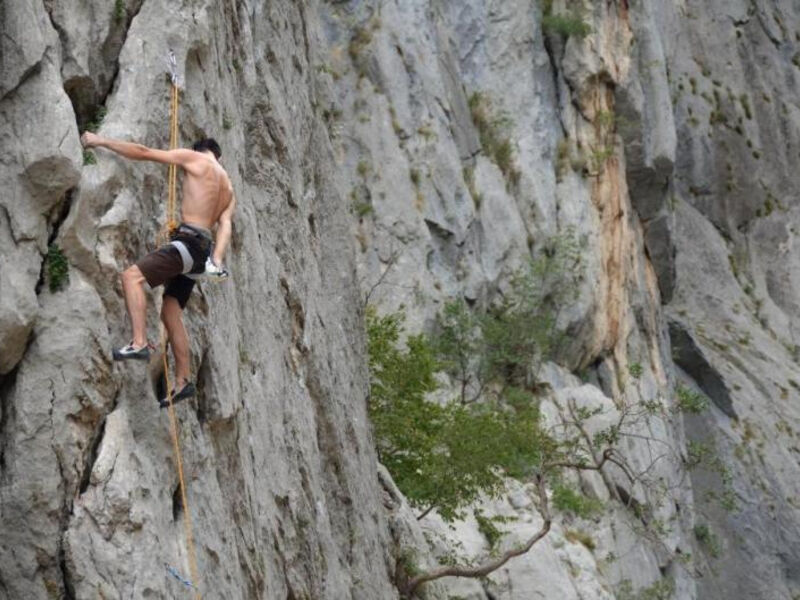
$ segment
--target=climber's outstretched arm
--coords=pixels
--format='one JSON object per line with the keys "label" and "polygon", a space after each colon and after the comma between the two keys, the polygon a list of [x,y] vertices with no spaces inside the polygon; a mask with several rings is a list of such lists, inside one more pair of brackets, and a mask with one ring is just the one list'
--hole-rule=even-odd
{"label": "climber's outstretched arm", "polygon": [[230,202],[219,218],[214,249],[213,260],[216,265],[221,265],[226,249],[231,237],[232,231],[232,220],[235,208],[236,200],[232,194],[232,190],[229,190],[230,198]]}
{"label": "climber's outstretched arm", "polygon": [[95,147],[104,147],[126,158],[133,160],[144,160],[177,165],[187,169],[197,160],[197,152],[185,149],[163,150],[150,148],[141,144],[103,137],[86,131],[81,138],[83,146],[88,148]]}

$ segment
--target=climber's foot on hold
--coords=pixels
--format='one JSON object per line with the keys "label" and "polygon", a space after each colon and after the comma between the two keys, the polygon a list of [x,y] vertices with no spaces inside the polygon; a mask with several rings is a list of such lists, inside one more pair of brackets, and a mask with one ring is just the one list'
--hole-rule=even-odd
{"label": "climber's foot on hold", "polygon": [[140,347],[134,345],[133,340],[127,345],[118,349],[114,349],[112,352],[113,359],[117,361],[130,359],[141,360],[149,360],[151,349],[150,345],[146,343]]}
{"label": "climber's foot on hold", "polygon": [[[195,395],[196,390],[194,384],[191,382],[184,382],[182,387],[179,389],[173,390],[172,395],[172,404],[174,404]],[[169,406],[170,402],[168,398],[165,397],[159,400],[160,408],[165,408]]]}

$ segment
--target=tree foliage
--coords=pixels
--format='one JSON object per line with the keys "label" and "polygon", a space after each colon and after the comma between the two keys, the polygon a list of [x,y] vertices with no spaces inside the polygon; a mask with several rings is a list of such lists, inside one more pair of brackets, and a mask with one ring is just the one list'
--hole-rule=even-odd
{"label": "tree foliage", "polygon": [[[379,316],[371,306],[367,310],[368,353],[371,376],[370,410],[380,461],[386,466],[411,505],[426,512],[434,507],[445,520],[455,519],[482,494],[493,495],[500,491],[505,477],[528,478],[546,455],[556,454],[558,444],[542,430],[537,401],[532,392],[541,362],[555,357],[564,335],[557,325],[560,307],[575,295],[580,275],[578,245],[571,232],[549,243],[538,258],[512,277],[509,292],[493,307],[482,313],[471,310],[462,299],[446,304],[432,333],[407,336],[401,345],[403,317],[401,313]],[[440,403],[430,401],[429,395],[438,389],[436,372],[446,373],[456,385],[458,397]]]}
{"label": "tree foliage", "polygon": [[[527,551],[550,531],[551,508],[585,518],[595,514],[602,505],[566,483],[568,471],[597,471],[614,499],[624,502],[655,538],[659,533],[653,508],[671,491],[650,464],[638,470],[628,463],[620,449],[624,440],[646,442],[648,418],[666,419],[675,414],[658,399],[628,403],[624,399],[616,406],[584,405],[571,398],[555,406],[559,416],[545,424],[539,410],[541,364],[564,357],[568,339],[562,310],[575,301],[583,275],[579,243],[571,232],[548,241],[538,256],[512,277],[504,295],[481,311],[458,299],[445,305],[430,333],[404,336],[402,313],[379,316],[372,306],[366,310],[371,388],[369,406],[379,457],[421,519],[435,508],[444,520],[456,519],[483,494],[493,496],[503,490],[507,476],[533,483],[543,524],[524,544],[498,551],[501,532],[490,516],[475,516],[494,551],[482,564],[461,565],[451,562],[425,572],[406,572],[407,580],[398,587],[408,596],[421,584],[446,576],[482,577]],[[680,411],[695,412],[704,409],[703,398],[680,389],[677,404]],[[628,490],[621,497],[617,481],[627,482],[625,487],[649,490],[647,504],[640,504]],[[669,449],[678,465],[688,462],[679,449]],[[629,368],[634,381],[643,374],[641,365]],[[606,468],[615,468],[617,480],[610,480]]]}
{"label": "tree foliage", "polygon": [[494,494],[501,489],[504,474],[521,476],[537,461],[543,440],[539,426],[539,414],[531,396],[515,395],[513,404],[501,405],[499,401],[471,404],[456,402],[435,403],[427,399],[427,395],[437,389],[435,374],[441,367],[430,339],[422,335],[408,336],[403,348],[399,343],[402,332],[402,315],[379,316],[370,307],[367,312],[368,348],[372,381],[369,406],[379,457],[413,507],[427,510],[436,507],[443,518],[450,520],[458,517],[462,508],[474,502],[481,493]]}

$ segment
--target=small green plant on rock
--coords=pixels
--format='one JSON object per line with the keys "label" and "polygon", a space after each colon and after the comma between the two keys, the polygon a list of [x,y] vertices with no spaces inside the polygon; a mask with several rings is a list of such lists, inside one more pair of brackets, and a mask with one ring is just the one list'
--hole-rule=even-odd
{"label": "small green plant on rock", "polygon": [[479,210],[482,202],[482,195],[477,189],[475,179],[475,171],[473,166],[465,166],[462,171],[463,178],[469,192],[475,204],[476,210]]}
{"label": "small green plant on rock", "polygon": [[511,125],[510,119],[502,113],[498,114],[494,109],[487,95],[481,92],[475,92],[469,97],[468,102],[472,119],[478,131],[481,146],[486,155],[496,164],[506,178],[511,181],[515,181],[520,176],[514,164],[513,147],[507,132]]}
{"label": "small green plant on rock", "polygon": [[114,10],[113,15],[115,23],[119,24],[123,22],[127,15],[127,10],[125,6],[124,0],[115,0],[114,6]]}
{"label": "small green plant on rock", "polygon": [[416,168],[410,168],[409,174],[411,181],[415,188],[419,188],[421,179],[419,170]]}
{"label": "small green plant on rock", "polygon": [[693,414],[699,414],[708,409],[708,402],[706,397],[702,394],[684,386],[680,385],[676,388],[676,410],[679,412]]}
{"label": "small green plant on rock", "polygon": [[46,258],[48,287],[51,292],[60,291],[69,280],[68,267],[68,263],[66,257],[61,250],[56,244],[50,244]]}
{"label": "small green plant on rock", "polygon": [[675,592],[675,581],[671,578],[665,578],[659,580],[652,584],[634,591],[633,586],[631,581],[627,579],[623,580],[617,587],[615,591],[617,600],[672,600]]}
{"label": "small green plant on rock", "polygon": [[573,36],[582,39],[591,34],[592,29],[580,16],[575,13],[565,14],[552,14],[551,10],[546,10],[542,18],[542,29],[546,32],[560,35],[566,38]]}
{"label": "small green plant on rock", "polygon": [[499,515],[488,517],[479,509],[475,509],[473,513],[481,533],[486,539],[489,545],[490,550],[496,549],[505,532],[498,527],[499,524],[503,524],[514,520],[513,518],[500,516]]}
{"label": "small green plant on rock", "polygon": [[581,544],[590,551],[594,551],[596,548],[596,543],[592,537],[588,532],[578,529],[567,529],[564,533],[564,538],[573,543],[579,543]]}
{"label": "small green plant on rock", "polygon": [[593,149],[591,155],[591,163],[592,169],[595,173],[599,173],[603,168],[605,164],[614,154],[614,147],[610,145],[606,146],[601,146]]}
{"label": "small green plant on rock", "polygon": [[720,558],[722,551],[722,544],[717,536],[707,524],[702,523],[694,526],[694,533],[695,537],[706,550],[711,557],[716,558]]}
{"label": "small green plant on rock", "polygon": [[603,503],[596,499],[589,498],[572,488],[562,483],[554,485],[552,492],[552,501],[554,507],[563,512],[570,513],[583,518],[588,518],[597,514],[602,509]]}
{"label": "small green plant on rock", "polygon": [[379,29],[381,25],[381,21],[378,17],[374,17],[367,22],[356,27],[348,45],[348,53],[355,66],[359,78],[363,78],[367,77],[367,62],[363,56],[364,52],[373,41],[373,33]]}
{"label": "small green plant on rock", "polygon": [[97,162],[96,157],[92,151],[88,150],[84,150],[82,156],[83,161],[83,165],[86,166],[95,165]]}
{"label": "small green plant on rock", "polygon": [[370,202],[358,202],[354,204],[354,209],[358,217],[363,217],[373,212],[373,208]]}
{"label": "small green plant on rock", "polygon": [[357,60],[363,51],[372,41],[372,34],[370,28],[361,26],[356,28],[348,46],[348,53],[352,60]]}

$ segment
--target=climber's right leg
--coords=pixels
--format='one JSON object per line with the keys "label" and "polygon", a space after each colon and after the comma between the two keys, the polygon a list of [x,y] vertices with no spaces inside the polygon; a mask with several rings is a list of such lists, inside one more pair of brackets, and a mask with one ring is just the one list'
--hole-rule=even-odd
{"label": "climber's right leg", "polygon": [[126,305],[133,331],[133,339],[129,345],[113,351],[114,360],[133,359],[149,359],[149,351],[146,334],[146,298],[143,286],[146,279],[138,265],[132,265],[123,272],[121,277]]}
{"label": "climber's right leg", "polygon": [[167,245],[148,254],[122,273],[122,282],[126,305],[133,331],[133,341],[128,345],[113,351],[114,360],[132,359],[149,359],[150,349],[147,342],[146,327],[146,299],[144,287],[146,281],[151,288],[156,287],[175,277],[183,272],[183,260],[178,250],[172,245]]}

